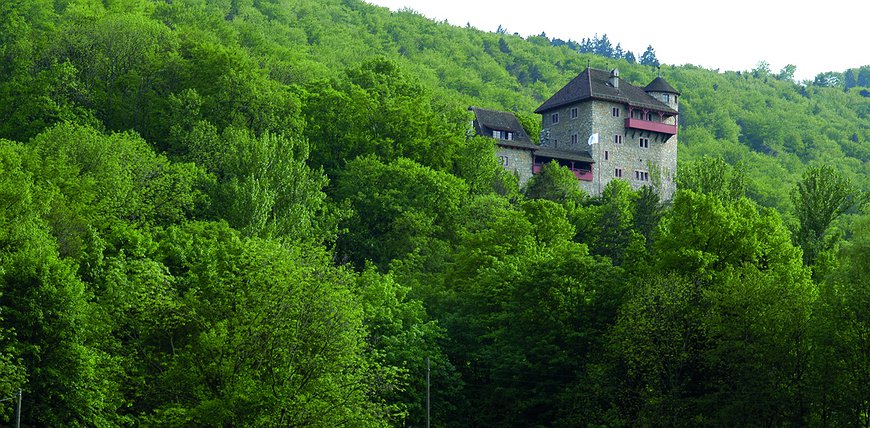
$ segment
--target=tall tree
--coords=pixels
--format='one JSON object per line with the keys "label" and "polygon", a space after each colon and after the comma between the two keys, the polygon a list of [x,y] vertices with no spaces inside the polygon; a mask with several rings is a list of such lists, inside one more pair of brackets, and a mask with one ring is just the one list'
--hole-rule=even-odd
{"label": "tall tree", "polygon": [[820,284],[820,298],[816,310],[814,337],[817,344],[817,351],[814,356],[815,370],[815,381],[818,393],[815,400],[820,423],[832,426],[867,426],[870,422],[870,217],[865,215],[855,223],[853,239],[843,245],[840,253],[840,268],[831,272]]}
{"label": "tall tree", "polygon": [[613,47],[607,35],[605,33],[600,39],[596,39],[594,54],[602,56],[608,58],[613,58]]}
{"label": "tall tree", "polygon": [[543,166],[540,174],[533,176],[525,186],[523,190],[525,195],[530,198],[539,199],[545,199],[562,204],[574,203],[578,203],[585,198],[585,193],[580,188],[576,178],[571,171],[565,167],[561,166],[555,161],[551,161]]}
{"label": "tall tree", "polygon": [[810,167],[804,174],[801,180],[792,191],[791,197],[798,223],[798,227],[794,234],[796,243],[804,250],[804,262],[808,265],[813,265],[820,254],[832,248],[836,242],[837,237],[828,233],[834,221],[841,215],[860,202],[860,195],[852,186],[850,180],[840,175],[830,166],[824,165],[816,167]]}
{"label": "tall tree", "polygon": [[644,52],[640,57],[640,64],[654,67],[658,67],[660,65],[658,60],[656,57],[655,51],[651,45],[649,45]]}

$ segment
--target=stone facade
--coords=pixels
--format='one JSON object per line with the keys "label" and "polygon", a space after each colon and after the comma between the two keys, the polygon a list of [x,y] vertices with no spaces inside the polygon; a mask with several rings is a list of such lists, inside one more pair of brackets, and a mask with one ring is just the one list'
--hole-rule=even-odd
{"label": "stone facade", "polygon": [[517,177],[520,186],[523,186],[533,176],[533,156],[531,150],[521,149],[497,145],[496,150],[496,155],[499,160],[501,165],[507,170],[513,172]]}

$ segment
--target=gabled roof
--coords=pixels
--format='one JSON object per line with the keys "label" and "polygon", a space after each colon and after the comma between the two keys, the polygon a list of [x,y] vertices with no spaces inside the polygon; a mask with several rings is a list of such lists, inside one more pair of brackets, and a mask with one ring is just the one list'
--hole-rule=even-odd
{"label": "gabled roof", "polygon": [[681,94],[660,76],[655,79],[648,85],[643,89],[647,92],[660,92],[671,93],[679,95]]}
{"label": "gabled roof", "polygon": [[535,152],[535,156],[548,157],[550,158],[595,163],[588,151],[583,151],[563,150],[546,147],[541,147]]}
{"label": "gabled roof", "polygon": [[513,113],[491,110],[472,106],[468,109],[473,112],[476,118],[475,125],[475,131],[478,135],[492,137],[492,131],[496,130],[513,132],[513,140],[496,139],[496,143],[503,146],[525,149],[534,150],[539,147],[533,143],[516,117]]}
{"label": "gabled roof", "polygon": [[646,93],[643,89],[619,78],[618,87],[612,86],[609,81],[612,73],[602,70],[587,68],[541,105],[534,113],[543,113],[567,105],[591,99],[604,100],[673,114],[677,114],[677,111]]}

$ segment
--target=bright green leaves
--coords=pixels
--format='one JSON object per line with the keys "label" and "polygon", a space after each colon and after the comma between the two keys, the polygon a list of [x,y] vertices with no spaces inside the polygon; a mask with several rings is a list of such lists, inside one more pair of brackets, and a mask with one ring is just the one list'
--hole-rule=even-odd
{"label": "bright green leaves", "polygon": [[154,154],[146,142],[133,133],[121,133],[105,136],[90,128],[65,124],[59,125],[40,135],[29,144],[34,150],[34,170],[35,178],[57,189],[61,203],[54,204],[50,220],[60,239],[77,239],[75,235],[83,233],[87,223],[99,229],[107,227],[114,221],[125,221],[145,225],[176,222],[188,217],[202,196],[194,187],[201,178],[201,173],[193,164],[171,163],[163,156]]}
{"label": "bright green leaves", "polygon": [[363,63],[359,67],[348,70],[346,79],[327,85],[320,83],[310,89],[305,112],[308,122],[306,133],[313,146],[313,160],[330,174],[358,156],[373,155],[382,161],[388,162],[403,157],[438,170],[445,170],[452,166],[454,152],[464,141],[464,112],[442,104],[432,93],[404,71],[394,62],[382,58]]}
{"label": "bright green leaves", "polygon": [[802,179],[792,191],[791,198],[798,222],[798,226],[795,232],[795,242],[804,250],[804,262],[810,266],[814,265],[817,258],[824,252],[834,248],[838,236],[829,233],[832,223],[839,217],[851,208],[864,202],[861,196],[853,187],[848,179],[841,176],[831,167],[826,166],[808,168]]}
{"label": "bright green leaves", "polygon": [[752,266],[760,270],[772,270],[793,279],[801,277],[803,270],[800,266],[799,251],[791,245],[789,234],[776,213],[767,209],[762,209],[744,197],[733,202],[725,202],[712,195],[699,194],[691,191],[677,191],[670,214],[663,219],[662,235],[656,246],[660,266],[668,271],[674,271],[708,278],[718,272],[730,267]]}
{"label": "bright green leaves", "polygon": [[[167,370],[155,379],[159,386],[185,392],[186,398],[175,411],[185,411],[191,423],[214,425],[233,424],[249,421],[256,425],[283,423],[300,424],[310,416],[317,425],[332,425],[344,420],[363,422],[372,416],[366,410],[366,376],[369,365],[362,356],[364,331],[361,316],[350,288],[353,280],[347,272],[327,267],[321,255],[298,253],[271,242],[253,239],[241,241],[232,230],[204,223],[176,231],[168,242],[173,260],[185,260],[169,271],[179,279],[176,289],[182,315],[180,324],[164,332],[181,352],[162,347],[160,359],[168,362]],[[223,412],[213,413],[213,408],[221,408]]]}
{"label": "bright green leaves", "polygon": [[53,195],[34,181],[23,161],[24,147],[13,143],[0,141],[0,266],[0,365],[8,367],[0,376],[0,384],[5,388],[23,388],[30,402],[24,419],[43,425],[107,424],[113,418],[104,411],[120,404],[110,388],[101,388],[97,381],[101,376],[99,368],[99,353],[88,346],[88,295],[82,282],[76,277],[74,264],[59,257],[57,244],[46,221],[42,218]]}
{"label": "bright green leaves", "polygon": [[216,129],[201,121],[184,137],[190,141],[187,157],[204,166],[215,176],[215,182],[206,187],[212,198],[209,216],[214,219],[225,219],[233,227],[250,236],[295,240],[331,241],[335,239],[335,214],[327,203],[322,190],[327,183],[326,177],[306,164],[309,152],[307,143],[298,137],[267,133],[257,136],[244,129],[231,127],[218,134]]}
{"label": "bright green leaves", "polygon": [[816,381],[820,388],[819,411],[830,414],[831,420],[844,426],[859,426],[870,422],[870,337],[870,217],[865,215],[855,223],[853,240],[845,244],[839,253],[840,269],[830,273],[822,282],[813,339],[819,344],[814,360],[817,365]]}
{"label": "bright green leaves", "polygon": [[544,165],[540,174],[533,176],[525,186],[524,192],[527,197],[537,199],[545,199],[562,204],[571,203],[580,203],[586,196],[585,192],[580,188],[575,177],[571,171],[566,168],[561,166],[556,161],[552,161]]}
{"label": "bright green leaves", "polygon": [[727,164],[724,159],[717,157],[705,157],[693,162],[684,162],[680,164],[677,179],[677,189],[689,190],[699,193],[710,195],[725,201],[732,200],[745,196],[747,184],[744,170],[742,166],[733,167]]}
{"label": "bright green leaves", "polygon": [[339,239],[339,251],[344,257],[361,267],[367,259],[382,267],[391,261],[416,251],[430,252],[438,248],[439,242],[450,239],[455,233],[461,201],[469,192],[463,181],[447,173],[436,171],[407,159],[400,159],[391,163],[383,163],[374,157],[370,156],[357,159],[349,163],[336,181],[335,195],[338,200],[348,204],[354,210],[354,216],[347,221],[348,233]]}

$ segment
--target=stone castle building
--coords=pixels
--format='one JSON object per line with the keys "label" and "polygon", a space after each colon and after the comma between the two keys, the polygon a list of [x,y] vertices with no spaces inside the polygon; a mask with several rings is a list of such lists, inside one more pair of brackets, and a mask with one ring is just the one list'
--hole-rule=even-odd
{"label": "stone castle building", "polygon": [[664,199],[670,199],[675,189],[674,183],[677,161],[677,121],[679,92],[659,76],[642,89],[620,78],[618,70],[606,71],[587,68],[541,105],[535,112],[542,115],[542,129],[538,144],[533,144],[513,114],[472,107],[476,134],[496,139],[497,153],[505,169],[516,172],[521,185],[541,170],[543,164],[554,160],[572,171],[580,184],[590,195],[599,195],[608,182],[614,179],[627,180],[635,189],[649,184],[657,188]]}

